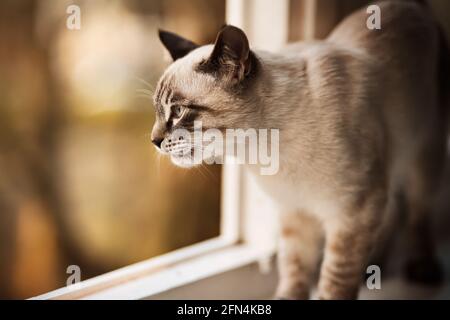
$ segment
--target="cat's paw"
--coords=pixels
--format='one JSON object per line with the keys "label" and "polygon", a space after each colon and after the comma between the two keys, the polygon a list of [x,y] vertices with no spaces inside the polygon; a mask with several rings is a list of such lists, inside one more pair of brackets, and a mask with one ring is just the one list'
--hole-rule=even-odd
{"label": "cat's paw", "polygon": [[432,286],[436,286],[441,284],[444,279],[444,274],[441,266],[437,259],[433,258],[422,258],[420,259],[411,260],[406,263],[405,270],[405,275],[408,280],[415,283]]}

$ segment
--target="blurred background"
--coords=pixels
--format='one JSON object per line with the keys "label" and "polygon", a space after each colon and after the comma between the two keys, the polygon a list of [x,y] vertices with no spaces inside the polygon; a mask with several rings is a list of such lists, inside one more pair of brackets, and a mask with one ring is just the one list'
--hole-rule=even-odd
{"label": "blurred background", "polygon": [[[188,171],[177,169],[164,158],[160,158],[150,143],[149,135],[154,119],[151,95],[162,72],[170,62],[157,37],[157,27],[179,33],[201,44],[213,42],[218,31],[225,22],[225,0],[110,0],[76,0],[1,0],[0,6],[0,298],[28,298],[66,285],[68,265],[79,265],[82,280],[195,243],[218,236],[220,228],[220,167],[205,167]],[[289,0],[289,28],[288,41],[325,37],[334,26],[350,12],[368,2],[364,0],[317,0],[313,30],[304,30],[311,13],[307,9],[309,0]],[[437,15],[450,35],[450,2],[446,0],[431,0]],[[67,7],[76,3],[81,9],[81,30],[70,30],[66,27]],[[447,212],[450,189],[440,197],[442,212]],[[446,224],[439,224],[442,235],[448,235],[449,218],[445,214]]]}
{"label": "blurred background", "polygon": [[[225,4],[222,0],[166,1],[109,1],[1,0],[0,5],[0,167],[0,298],[28,298],[66,285],[66,267],[77,264],[81,269],[81,278],[85,279],[185,246],[219,235],[220,181],[220,168],[211,167],[188,171],[178,169],[156,153],[148,136],[154,122],[154,112],[150,96],[161,73],[169,63],[156,35],[158,27],[180,32],[200,43],[213,42],[217,32],[224,23]],[[67,7],[76,3],[81,9],[81,30],[66,29]]]}

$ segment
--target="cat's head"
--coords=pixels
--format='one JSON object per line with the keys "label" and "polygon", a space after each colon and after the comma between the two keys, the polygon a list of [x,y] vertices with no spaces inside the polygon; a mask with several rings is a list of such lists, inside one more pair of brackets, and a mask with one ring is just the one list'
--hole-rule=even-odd
{"label": "cat's head", "polygon": [[223,132],[228,128],[246,128],[254,126],[256,110],[251,91],[257,74],[259,63],[256,57],[250,49],[248,40],[244,32],[238,28],[227,25],[218,33],[215,45],[199,46],[192,42],[172,33],[164,31],[159,31],[159,37],[174,61],[167,69],[159,81],[154,96],[154,102],[156,113],[156,120],[152,132],[152,141],[161,152],[170,156],[175,164],[186,167],[191,166],[191,158],[196,147],[200,147],[198,142],[187,141],[175,133],[183,128],[192,134],[194,127],[194,122],[201,122],[203,130],[215,128]]}

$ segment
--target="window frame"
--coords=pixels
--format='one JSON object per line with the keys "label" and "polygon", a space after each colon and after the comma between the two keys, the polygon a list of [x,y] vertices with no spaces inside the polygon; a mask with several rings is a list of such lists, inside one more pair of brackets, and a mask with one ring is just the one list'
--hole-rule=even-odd
{"label": "window frame", "polygon": [[[270,298],[270,293],[273,289],[276,277],[273,261],[277,245],[277,206],[268,199],[242,167],[234,164],[224,164],[222,170],[221,203],[221,232],[219,237],[196,244],[153,258],[32,298],[40,300],[55,299],[154,299],[167,297],[188,299],[203,298]],[[305,12],[298,13],[298,18],[302,15],[315,13],[314,7],[317,0],[280,0],[275,2],[271,0],[226,0],[227,23],[240,27],[245,31],[254,47],[274,51],[287,43],[289,35],[289,7],[293,1],[301,1]],[[213,284],[225,275],[233,275],[248,279],[249,270],[261,270],[251,278],[255,286],[247,286],[237,293],[230,286],[227,290]],[[195,285],[202,290],[187,294],[183,287]],[[312,26],[302,25],[302,32],[304,36],[311,32]],[[310,24],[314,23],[314,19],[308,18],[305,23]],[[205,282],[209,286],[205,297]]]}
{"label": "window frame", "polygon": [[[172,270],[179,270],[194,265],[210,256],[213,261],[217,261],[218,255],[240,255],[243,248],[248,253],[248,248],[240,243],[240,214],[242,175],[241,168],[236,165],[224,165],[222,170],[221,203],[221,227],[220,236],[152,258],[88,279],[72,285],[55,290],[33,298],[38,300],[59,299],[83,299],[96,298],[101,299],[109,297],[111,292],[115,292],[114,297],[126,299],[142,299],[153,294],[157,294],[188,282],[192,275],[181,276],[175,271],[177,278],[168,282]],[[157,286],[148,286],[148,290],[144,295],[141,289],[133,295],[128,286],[140,287],[141,283],[147,285],[148,280]],[[205,265],[196,271],[195,279],[201,279],[201,274],[207,275],[214,273],[214,267],[208,269]],[[215,272],[220,272],[220,268]]]}

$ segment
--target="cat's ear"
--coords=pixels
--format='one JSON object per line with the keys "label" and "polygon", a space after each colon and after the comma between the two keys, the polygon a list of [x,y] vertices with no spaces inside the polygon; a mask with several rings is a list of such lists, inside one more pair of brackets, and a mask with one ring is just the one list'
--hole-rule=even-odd
{"label": "cat's ear", "polygon": [[221,30],[217,36],[213,51],[211,55],[206,63],[209,65],[208,69],[225,78],[235,83],[243,80],[249,73],[251,69],[251,62],[249,42],[244,32],[238,28],[230,25],[226,25]]}
{"label": "cat's ear", "polygon": [[185,56],[193,50],[194,50],[200,46],[186,39],[171,32],[165,31],[160,29],[158,31],[159,37],[162,43],[169,52],[173,60],[175,61]]}

